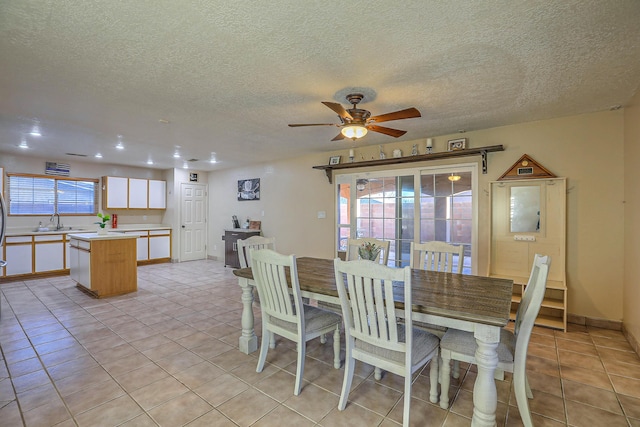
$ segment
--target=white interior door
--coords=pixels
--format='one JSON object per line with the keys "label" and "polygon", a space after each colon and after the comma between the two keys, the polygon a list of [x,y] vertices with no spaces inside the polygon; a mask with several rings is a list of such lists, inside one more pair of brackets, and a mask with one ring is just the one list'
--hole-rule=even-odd
{"label": "white interior door", "polygon": [[206,251],[207,235],[206,224],[207,202],[207,195],[206,186],[201,184],[181,183],[181,199],[180,260],[183,261],[205,259],[207,254]]}

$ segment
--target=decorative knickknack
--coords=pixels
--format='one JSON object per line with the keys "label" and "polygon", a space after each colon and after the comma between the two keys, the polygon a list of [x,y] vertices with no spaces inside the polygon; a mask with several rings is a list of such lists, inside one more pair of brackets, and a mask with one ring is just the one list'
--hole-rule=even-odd
{"label": "decorative knickknack", "polygon": [[369,242],[364,242],[358,249],[358,253],[361,259],[375,261],[378,257],[382,248],[373,243]]}
{"label": "decorative knickknack", "polygon": [[98,213],[97,216],[102,220],[98,222],[94,222],[99,226],[97,232],[97,233],[101,235],[107,234],[106,225],[106,223],[110,220],[110,216],[107,214]]}

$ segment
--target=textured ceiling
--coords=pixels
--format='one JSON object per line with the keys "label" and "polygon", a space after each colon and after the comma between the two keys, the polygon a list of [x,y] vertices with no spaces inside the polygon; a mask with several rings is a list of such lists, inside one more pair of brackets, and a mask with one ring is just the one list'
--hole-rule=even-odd
{"label": "textured ceiling", "polygon": [[[171,156],[178,145],[184,158],[207,160],[214,151],[220,163],[193,162],[192,167],[207,170],[350,147],[351,141],[329,142],[340,130],[330,127],[288,128],[287,123],[339,123],[338,117],[320,101],[339,102],[348,107],[343,95],[351,88],[365,88],[369,96],[359,105],[376,115],[416,106],[423,117],[384,123],[390,127],[409,131],[399,140],[408,140],[542,119],[603,110],[627,103],[640,86],[640,0],[488,1],[388,1],[283,0],[245,2],[222,0],[138,0],[126,2],[107,0],[5,0],[0,3],[0,156],[18,153],[61,161],[74,159],[63,153],[84,154],[89,161],[141,166],[151,157],[159,168],[183,166]],[[371,145],[396,141],[391,137],[371,132],[356,144]],[[27,136],[34,119],[40,120],[43,137]],[[118,134],[123,135],[124,151],[114,150]],[[24,135],[30,148],[21,151],[17,146]],[[104,159],[92,158],[99,151]]]}

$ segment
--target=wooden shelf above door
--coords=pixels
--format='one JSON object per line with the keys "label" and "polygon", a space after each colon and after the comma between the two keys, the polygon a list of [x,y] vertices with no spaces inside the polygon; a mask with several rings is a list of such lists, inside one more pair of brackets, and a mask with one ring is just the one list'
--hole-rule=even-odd
{"label": "wooden shelf above door", "polygon": [[332,165],[325,165],[313,166],[314,169],[324,170],[328,178],[330,185],[332,182],[334,170],[366,167],[408,163],[435,160],[459,157],[475,156],[478,155],[482,156],[482,173],[487,174],[487,153],[491,152],[504,151],[503,145],[495,145],[491,146],[451,151],[427,154],[408,156],[396,158],[390,158],[374,160],[349,163],[343,163]]}

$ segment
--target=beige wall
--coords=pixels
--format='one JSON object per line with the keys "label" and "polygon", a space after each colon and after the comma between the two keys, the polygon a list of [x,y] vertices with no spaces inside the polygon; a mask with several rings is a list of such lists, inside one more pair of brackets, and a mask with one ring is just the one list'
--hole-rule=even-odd
{"label": "beige wall", "polygon": [[[488,262],[490,204],[488,194],[491,181],[495,180],[525,153],[529,155],[556,175],[568,178],[567,211],[567,268],[569,313],[608,320],[622,320],[623,280],[623,162],[624,146],[623,133],[624,111],[611,111],[528,123],[466,133],[469,148],[502,144],[506,151],[488,154],[488,175],[480,175],[479,190],[479,247],[478,274],[486,274]],[[210,215],[210,255],[223,259],[224,249],[221,237],[223,230],[231,226],[231,215],[238,215],[242,222],[248,217],[263,221],[263,235],[276,237],[279,251],[298,255],[330,258],[335,256],[335,212],[334,189],[322,171],[312,169],[313,165],[327,164],[330,155],[347,156],[351,143],[343,143],[344,150],[324,153],[243,168],[209,173]],[[261,178],[261,201],[236,201],[237,179]],[[425,140],[394,142],[382,146],[388,157],[394,148],[401,148],[406,156],[414,142],[419,144],[420,153],[424,152]],[[365,159],[378,156],[378,146],[359,148],[356,143],[356,158],[363,154]],[[434,152],[445,151],[446,140],[461,137],[461,134],[435,137]],[[404,165],[400,168],[438,165],[457,161],[447,160]],[[465,157],[457,163],[480,162],[480,157]],[[326,211],[327,219],[317,219],[317,211]]]}
{"label": "beige wall", "polygon": [[637,305],[640,300],[640,246],[640,197],[638,186],[640,182],[640,170],[637,165],[640,160],[640,90],[632,101],[631,106],[625,109],[624,144],[624,153],[625,157],[624,164],[625,173],[624,180],[625,193],[624,250],[624,286],[623,290],[624,312],[623,324],[627,332],[632,335],[636,343],[640,343],[640,310]]}

